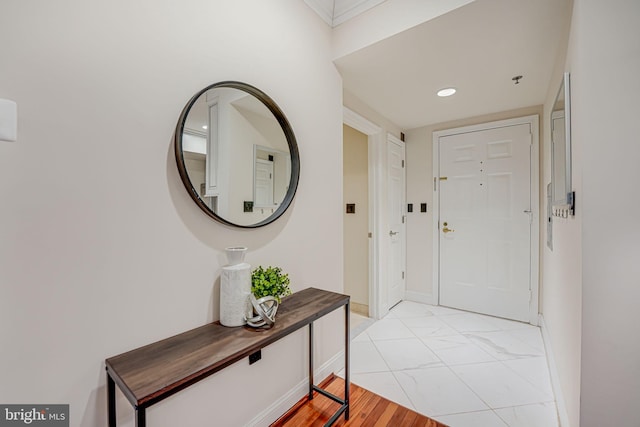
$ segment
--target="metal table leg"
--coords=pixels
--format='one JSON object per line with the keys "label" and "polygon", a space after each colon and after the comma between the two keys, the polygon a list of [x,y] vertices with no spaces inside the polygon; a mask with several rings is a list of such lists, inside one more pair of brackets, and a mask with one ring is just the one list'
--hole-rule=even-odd
{"label": "metal table leg", "polygon": [[146,427],[146,409],[142,407],[137,407],[136,410],[136,422],[135,426],[138,427]]}
{"label": "metal table leg", "polygon": [[109,427],[116,427],[116,411],[115,388],[115,383],[107,371],[107,388],[108,410],[108,423]]}
{"label": "metal table leg", "polygon": [[345,395],[344,399],[346,407],[345,412],[345,420],[349,420],[349,401],[350,379],[350,304],[348,301],[345,307]]}
{"label": "metal table leg", "polygon": [[309,388],[308,399],[311,400],[313,399],[314,384],[313,373],[313,358],[314,346],[313,339],[314,341],[313,332],[313,321],[309,325]]}

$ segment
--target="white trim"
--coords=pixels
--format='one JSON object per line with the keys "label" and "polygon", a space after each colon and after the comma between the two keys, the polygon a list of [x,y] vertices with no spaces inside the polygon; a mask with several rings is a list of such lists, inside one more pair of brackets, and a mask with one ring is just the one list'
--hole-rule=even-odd
{"label": "white trim", "polygon": [[380,262],[381,240],[382,235],[380,214],[383,208],[381,197],[384,180],[383,166],[385,142],[382,128],[347,107],[343,107],[343,123],[363,133],[368,135],[368,185],[369,207],[369,229],[373,236],[369,240],[369,317],[376,319],[382,318],[388,310],[382,307],[380,280],[382,276],[382,271]]}
{"label": "white trim", "polygon": [[331,26],[335,27],[376,6],[382,3],[387,0],[358,0],[356,4],[352,6],[343,12],[336,11],[334,7],[333,25]]}
{"label": "white trim", "polygon": [[410,291],[406,290],[405,293],[405,300],[420,303],[432,305],[437,305],[437,301],[435,300],[433,295],[428,294],[414,291]]}
{"label": "white trim", "polygon": [[349,2],[355,4],[349,5],[344,11],[336,11],[335,2],[336,1],[304,0],[307,5],[313,10],[331,27],[335,27],[376,6],[387,0],[358,0]]}
{"label": "white trim", "polygon": [[347,107],[343,107],[343,123],[369,136],[380,133],[382,132],[382,128]]}
{"label": "white trim", "polygon": [[538,314],[539,296],[539,230],[540,226],[539,157],[539,119],[538,114],[522,117],[485,123],[433,132],[432,142],[433,146],[433,183],[428,183],[434,187],[433,208],[433,228],[434,232],[433,247],[433,279],[432,290],[435,300],[439,302],[439,237],[439,230],[438,226],[439,218],[439,182],[436,178],[440,176],[439,171],[439,138],[446,136],[524,124],[529,124],[531,128],[531,181],[530,185],[531,197],[532,223],[530,245],[531,258],[530,273],[531,300],[529,314],[529,322],[533,325],[537,325],[539,318]]}
{"label": "white trim", "polygon": [[440,175],[439,168],[439,136],[435,131],[432,136],[432,147],[433,153],[432,157],[433,180],[433,184],[429,183],[433,191],[432,203],[433,207],[432,222],[432,236],[433,234],[432,243],[433,247],[432,254],[432,293],[435,305],[439,305],[439,255],[440,253],[439,246],[439,189],[440,183],[438,179]]}
{"label": "white trim", "polygon": [[542,314],[539,314],[539,323],[543,340],[547,362],[549,370],[552,388],[555,398],[559,422],[559,427],[570,427],[570,423],[563,393],[561,387],[557,366],[556,366],[550,339],[548,330]]}
{"label": "white trim", "polygon": [[[245,427],[253,427],[269,425],[275,421],[292,407],[309,392],[309,377],[306,377],[296,385],[287,393],[281,397],[246,424]],[[344,350],[342,350],[326,362],[319,368],[314,371],[314,377],[323,380],[333,373],[337,373],[344,368]]]}
{"label": "white trim", "polygon": [[533,325],[539,325],[539,297],[540,287],[539,283],[540,259],[540,218],[546,218],[546,214],[541,216],[540,209],[540,154],[539,119],[538,115],[528,116],[531,120],[531,205],[532,213],[531,248],[531,288],[530,323]]}
{"label": "white trim", "polygon": [[[305,3],[315,12],[322,18],[322,20],[330,26],[333,27],[333,9],[332,7],[330,11],[326,8],[322,1],[316,0],[304,0]],[[333,2],[330,4],[333,6]]]}
{"label": "white trim", "polygon": [[370,284],[369,303],[370,311],[369,316],[377,320],[382,318],[388,313],[389,307],[385,305],[385,300],[382,296],[382,286],[381,282],[385,269],[382,264],[383,237],[384,235],[382,216],[385,205],[383,201],[383,190],[386,178],[384,161],[386,156],[384,136],[382,132],[369,136],[369,197],[370,227],[372,234],[370,245],[371,250],[370,261]]}

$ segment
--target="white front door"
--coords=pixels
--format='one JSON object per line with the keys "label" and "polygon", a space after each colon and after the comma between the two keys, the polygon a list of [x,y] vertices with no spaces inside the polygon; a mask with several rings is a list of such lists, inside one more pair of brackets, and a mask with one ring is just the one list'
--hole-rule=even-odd
{"label": "white front door", "polygon": [[387,200],[389,224],[389,246],[387,307],[391,308],[404,298],[405,290],[405,253],[406,229],[404,212],[406,179],[404,166],[405,160],[405,150],[404,143],[389,134],[387,146],[388,180],[388,195]]}
{"label": "white front door", "polygon": [[530,321],[531,241],[532,220],[531,183],[531,126],[529,123],[439,137],[439,207],[439,260],[440,282],[439,297],[441,305],[522,321]]}

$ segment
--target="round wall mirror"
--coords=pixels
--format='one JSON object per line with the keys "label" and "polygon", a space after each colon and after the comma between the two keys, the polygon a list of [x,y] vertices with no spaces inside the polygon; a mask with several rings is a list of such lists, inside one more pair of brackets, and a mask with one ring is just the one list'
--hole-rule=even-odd
{"label": "round wall mirror", "polygon": [[296,192],[299,176],[299,155],[295,136],[285,116],[273,100],[259,89],[244,83],[228,81],[210,85],[194,95],[184,108],[178,122],[175,133],[175,156],[182,181],[193,200],[207,215],[225,224],[246,228],[253,228],[266,225],[274,221],[284,213],[291,203]]}

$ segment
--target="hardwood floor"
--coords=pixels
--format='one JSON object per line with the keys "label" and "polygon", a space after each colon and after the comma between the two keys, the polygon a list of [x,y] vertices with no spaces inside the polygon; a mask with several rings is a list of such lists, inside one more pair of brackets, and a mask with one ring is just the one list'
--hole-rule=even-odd
{"label": "hardwood floor", "polygon": [[[350,419],[345,422],[343,414],[334,425],[338,427],[367,427],[371,426],[382,427],[390,426],[413,427],[447,427],[447,426],[399,405],[356,385],[351,382],[350,401]],[[339,408],[338,404],[318,393],[314,393],[314,398],[310,401],[305,397],[278,420],[270,427],[310,427],[323,426],[335,412]],[[337,396],[344,396],[344,382],[342,378],[332,375],[321,383],[320,387]]]}

